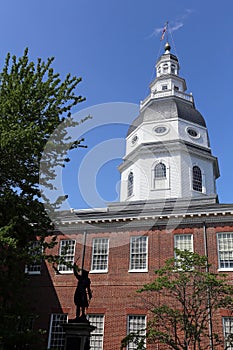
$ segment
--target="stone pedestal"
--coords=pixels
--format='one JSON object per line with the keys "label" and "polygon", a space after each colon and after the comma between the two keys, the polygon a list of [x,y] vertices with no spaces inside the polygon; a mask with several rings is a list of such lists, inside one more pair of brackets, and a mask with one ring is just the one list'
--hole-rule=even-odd
{"label": "stone pedestal", "polygon": [[71,322],[63,325],[63,328],[65,332],[65,350],[89,350],[90,348],[90,334],[95,328],[96,327],[89,325],[91,324],[87,321],[83,322]]}

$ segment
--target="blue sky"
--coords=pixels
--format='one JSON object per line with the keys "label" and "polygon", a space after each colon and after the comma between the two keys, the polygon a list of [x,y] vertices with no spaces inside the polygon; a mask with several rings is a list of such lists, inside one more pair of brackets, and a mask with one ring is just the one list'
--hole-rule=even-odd
{"label": "blue sky", "polygon": [[[78,106],[74,112],[96,105],[112,102],[120,102],[138,104],[148,94],[148,86],[154,75],[154,65],[158,55],[162,53],[158,31],[168,19],[175,44],[171,50],[178,56],[181,67],[180,75],[186,79],[188,91],[193,93],[197,109],[201,112],[207,122],[213,154],[218,157],[221,176],[217,183],[220,202],[233,202],[232,180],[233,168],[232,150],[233,142],[232,134],[233,120],[232,88],[233,76],[232,60],[233,54],[233,46],[232,42],[233,24],[232,18],[233,8],[232,0],[215,1],[183,0],[176,1],[136,0],[39,0],[1,0],[0,34],[0,61],[2,65],[7,52],[21,56],[25,47],[29,48],[30,57],[33,61],[38,57],[46,58],[51,56],[55,57],[54,69],[64,75],[69,72],[74,75],[81,76],[83,80],[78,89],[78,93],[86,97],[86,101]],[[124,136],[127,128],[122,124],[115,127],[96,128],[86,135],[85,142],[89,148],[77,151],[64,173],[64,190],[69,196],[69,206],[79,208],[96,205],[94,203],[88,204],[80,195],[77,183],[80,161],[93,147],[110,139]],[[117,199],[116,187],[120,177],[116,168],[120,159],[114,159],[102,165],[96,176],[96,187],[103,203]],[[96,206],[101,206],[101,201],[97,201]],[[89,187],[87,173],[87,188]]]}

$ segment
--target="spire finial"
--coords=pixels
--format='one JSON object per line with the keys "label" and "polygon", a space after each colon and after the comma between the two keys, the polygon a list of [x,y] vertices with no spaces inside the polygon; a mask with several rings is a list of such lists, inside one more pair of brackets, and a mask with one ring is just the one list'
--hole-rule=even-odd
{"label": "spire finial", "polygon": [[164,49],[165,49],[165,54],[170,53],[171,47],[169,43],[170,42],[166,42]]}

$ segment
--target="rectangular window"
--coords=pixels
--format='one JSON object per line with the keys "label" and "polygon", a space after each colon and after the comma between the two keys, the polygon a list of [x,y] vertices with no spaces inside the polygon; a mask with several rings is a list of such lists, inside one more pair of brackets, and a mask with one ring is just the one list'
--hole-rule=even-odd
{"label": "rectangular window", "polygon": [[[75,245],[76,241],[74,240],[62,240],[60,241],[60,245],[59,256],[64,260],[64,264],[59,264],[58,268],[59,272],[63,273],[67,273],[73,272],[72,266],[70,266],[74,264]],[[67,264],[71,265],[69,266],[65,265]]]}
{"label": "rectangular window", "polygon": [[[183,234],[179,235],[174,235],[174,248],[178,249],[182,251],[186,250],[192,252],[193,252],[193,235],[191,234]],[[178,255],[175,250],[174,255],[175,259],[179,259],[179,255]],[[177,261],[175,265],[179,267],[181,263],[181,261]]]}
{"label": "rectangular window", "polygon": [[164,91],[168,89],[167,85],[162,85],[162,90]]}
{"label": "rectangular window", "polygon": [[91,333],[90,344],[90,350],[101,350],[103,349],[103,345],[104,327],[104,315],[90,314],[88,316],[89,323],[97,328]]}
{"label": "rectangular window", "polygon": [[68,322],[68,315],[66,314],[51,314],[50,327],[49,331],[48,344],[48,349],[64,350],[65,338],[65,334],[61,325]]}
{"label": "rectangular window", "polygon": [[93,238],[92,257],[92,269],[91,267],[92,272],[107,272],[108,268],[108,257],[109,243],[109,239],[107,238],[95,238],[94,240]]}
{"label": "rectangular window", "polygon": [[225,344],[225,348],[229,350],[233,350],[233,317],[224,317],[223,320],[223,329]]}
{"label": "rectangular window", "polygon": [[193,252],[193,235],[191,234],[183,234],[179,235],[174,235],[174,248],[176,248],[183,251],[186,250],[192,252]]}
{"label": "rectangular window", "polygon": [[146,236],[138,236],[136,237],[131,237],[130,244],[130,271],[147,271],[148,250],[148,246],[147,241],[148,243],[148,237]]}
{"label": "rectangular window", "polygon": [[219,270],[220,269],[229,270],[233,270],[233,232],[228,232],[230,233],[217,233],[218,249]]}
{"label": "rectangular window", "polygon": [[25,273],[32,274],[40,274],[41,272],[41,259],[42,249],[41,245],[39,241],[33,241],[29,246],[29,254],[31,257],[31,263],[25,266]]}
{"label": "rectangular window", "polygon": [[132,350],[137,349],[137,347],[136,343],[140,340],[143,341],[144,345],[145,348],[146,346],[145,340],[146,330],[146,316],[142,315],[129,315],[128,317],[127,328],[127,332],[128,334],[132,333],[136,335],[135,336],[136,344],[134,341],[130,342],[128,345],[128,350]]}

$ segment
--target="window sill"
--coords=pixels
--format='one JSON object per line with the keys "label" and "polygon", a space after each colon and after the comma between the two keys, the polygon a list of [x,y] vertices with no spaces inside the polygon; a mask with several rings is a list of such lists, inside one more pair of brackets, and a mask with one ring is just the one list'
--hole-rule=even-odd
{"label": "window sill", "polygon": [[148,273],[148,269],[131,269],[127,271],[130,273]]}
{"label": "window sill", "polygon": [[41,275],[41,271],[35,272],[25,271],[25,274],[30,275]]}
{"label": "window sill", "polygon": [[161,188],[153,188],[155,187],[151,188],[151,191],[160,191],[169,190],[172,188],[168,186],[165,186]]}
{"label": "window sill", "polygon": [[63,274],[61,275],[69,274],[73,274],[73,270],[69,271],[61,271],[57,270],[59,271],[55,274],[58,275]]}
{"label": "window sill", "polygon": [[220,268],[219,267],[218,272],[233,272],[233,268]]}
{"label": "window sill", "polygon": [[134,197],[136,195],[133,194],[131,195],[126,197],[126,200],[128,200]]}
{"label": "window sill", "polygon": [[193,189],[191,189],[193,193],[196,193],[206,195],[206,191],[205,190],[199,191],[192,188]]}
{"label": "window sill", "polygon": [[92,270],[88,273],[93,274],[103,274],[108,273],[108,270]]}

